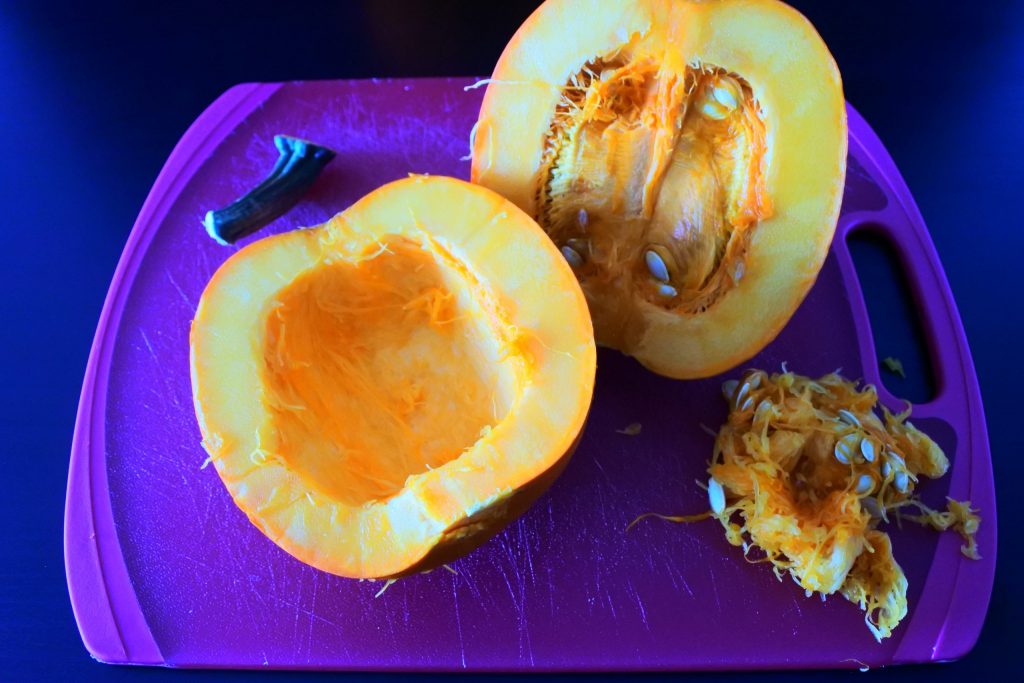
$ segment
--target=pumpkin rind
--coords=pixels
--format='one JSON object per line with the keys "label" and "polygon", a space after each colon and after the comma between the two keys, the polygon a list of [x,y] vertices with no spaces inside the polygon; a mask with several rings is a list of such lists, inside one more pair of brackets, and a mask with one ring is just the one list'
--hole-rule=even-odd
{"label": "pumpkin rind", "polygon": [[[684,173],[668,180],[682,134],[700,125],[701,92],[669,93],[674,81],[694,89],[705,72],[725,83],[742,84],[741,111],[763,127],[764,150],[747,162],[757,202],[746,243],[718,258],[716,276],[721,286],[687,308],[684,293],[655,279],[645,283],[626,270],[601,271],[601,262],[580,277],[591,307],[598,343],[620,349],[660,374],[681,378],[704,377],[729,369],[754,355],[777,335],[812,286],[827,254],[839,212],[845,173],[847,138],[845,106],[839,72],[826,47],[809,22],[792,8],[772,0],[548,0],[525,22],[502,53],[487,88],[473,140],[473,181],[501,193],[534,217],[563,247],[566,228],[546,221],[550,166],[565,157],[593,175],[577,175],[560,201],[589,210],[589,221],[604,220],[609,231],[652,218],[659,211],[671,213],[656,201],[672,199],[669,184],[687,181]],[[609,62],[619,70],[647,65],[639,122],[607,136],[616,122],[603,122],[589,138],[574,128],[552,162],[546,154],[556,119],[578,76]],[[636,157],[621,156],[622,145],[607,147],[608,177],[615,178],[622,163],[648,163],[641,199],[623,191],[618,196],[636,200],[636,213],[599,202],[602,169],[593,177],[595,156],[587,162],[587,144],[602,154],[602,146],[622,139],[638,125],[653,132],[639,139]],[[595,72],[584,97],[614,82]],[[707,183],[733,199],[728,179]],[[572,114],[584,127],[596,121],[585,114]],[[624,236],[616,247],[642,249]],[[667,292],[664,304],[652,292]],[[743,146],[730,127],[737,150]],[[732,235],[741,229],[729,223]]]}
{"label": "pumpkin rind", "polygon": [[[428,569],[466,552],[499,531],[543,492],[567,463],[584,423],[593,389],[595,352],[592,329],[584,298],[570,269],[538,226],[518,208],[487,189],[449,178],[416,176],[383,186],[322,226],[268,237],[243,248],[218,269],[202,296],[191,332],[191,366],[195,407],[206,450],[234,501],[269,538],[300,560],[336,575],[363,578],[395,577]],[[269,453],[284,424],[270,405],[278,398],[268,386],[269,317],[294,282],[338,265],[356,264],[336,272],[365,275],[358,265],[388,247],[388,240],[404,240],[419,246],[445,272],[456,298],[485,302],[490,317],[480,324],[505,336],[485,340],[501,351],[498,364],[512,365],[516,392],[503,417],[460,452],[447,454],[440,466],[411,472],[398,489],[380,499],[354,500],[339,495],[299,465],[294,453]],[[458,373],[472,372],[447,358],[437,359],[457,383]]]}

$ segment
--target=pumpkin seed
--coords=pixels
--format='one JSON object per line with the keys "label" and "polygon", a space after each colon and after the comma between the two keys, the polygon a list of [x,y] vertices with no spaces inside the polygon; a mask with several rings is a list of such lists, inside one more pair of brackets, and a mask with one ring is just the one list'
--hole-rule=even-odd
{"label": "pumpkin seed", "polygon": [[561,252],[563,256],[572,268],[579,268],[583,263],[583,259],[579,252],[567,245],[561,247]]}
{"label": "pumpkin seed", "polygon": [[749,382],[745,381],[740,387],[737,393],[736,392],[735,404],[739,405],[748,394],[751,388]]}
{"label": "pumpkin seed", "polygon": [[701,113],[706,117],[713,120],[722,120],[726,118],[731,111],[711,97],[703,100],[700,106]]}
{"label": "pumpkin seed", "polygon": [[904,460],[900,455],[895,452],[890,450],[887,454],[887,458],[892,462],[896,464],[900,469],[906,469],[906,464]]}
{"label": "pumpkin seed", "polygon": [[838,412],[838,416],[840,420],[849,425],[857,427],[861,427],[861,421],[852,413],[844,409],[840,409]]}
{"label": "pumpkin seed", "polygon": [[660,295],[666,298],[671,298],[676,297],[678,293],[676,289],[672,286],[668,284],[663,283],[659,283],[657,290]]}
{"label": "pumpkin seed", "polygon": [[876,453],[875,447],[872,441],[867,438],[861,439],[860,447],[860,451],[865,460],[870,463],[875,461]]}
{"label": "pumpkin seed", "polygon": [[896,473],[894,480],[894,485],[900,493],[904,493],[907,491],[909,484],[909,478],[906,472],[900,471]]}
{"label": "pumpkin seed", "polygon": [[762,378],[760,373],[756,372],[751,374],[747,380],[747,383],[749,383],[751,389],[756,389],[760,386]]}
{"label": "pumpkin seed", "polygon": [[736,109],[739,105],[740,88],[734,79],[727,76],[721,76],[711,89],[711,94],[714,100],[730,111]]}
{"label": "pumpkin seed", "polygon": [[892,471],[892,468],[888,460],[882,464],[881,470],[882,476],[887,479],[890,475]]}
{"label": "pumpkin seed", "polygon": [[709,503],[712,510],[716,515],[724,513],[726,503],[724,490],[721,484],[712,476],[708,482],[708,491]]}
{"label": "pumpkin seed", "polygon": [[749,410],[753,404],[753,397],[748,396],[741,406],[740,405],[740,410],[743,411]]}
{"label": "pumpkin seed", "polygon": [[656,251],[650,249],[645,252],[645,262],[649,271],[654,278],[664,283],[670,280],[669,272],[664,260]]}
{"label": "pumpkin seed", "polygon": [[885,517],[884,511],[875,497],[866,497],[861,500],[861,505],[864,510],[868,512],[871,517],[877,519],[884,519]]}
{"label": "pumpkin seed", "polygon": [[875,486],[874,478],[869,474],[861,474],[858,480],[856,488],[856,493],[860,495],[864,495],[872,492]]}
{"label": "pumpkin seed", "polygon": [[735,266],[733,272],[732,278],[735,284],[739,283],[743,277],[745,273],[745,266],[744,262],[740,261]]}
{"label": "pumpkin seed", "polygon": [[728,380],[722,384],[722,389],[723,395],[727,401],[731,401],[732,398],[736,391],[738,384],[738,380]]}
{"label": "pumpkin seed", "polygon": [[834,449],[834,456],[841,464],[849,465],[853,457],[853,453],[858,446],[858,442],[860,438],[858,434],[848,434],[838,440]]}
{"label": "pumpkin seed", "polygon": [[767,399],[763,399],[758,405],[755,411],[755,420],[762,420],[766,419],[765,415],[773,410],[771,401]]}
{"label": "pumpkin seed", "polygon": [[585,209],[581,208],[578,212],[577,217],[577,223],[581,229],[585,231],[588,225],[589,219],[588,213]]}
{"label": "pumpkin seed", "polygon": [[729,89],[719,86],[717,86],[712,89],[712,95],[715,100],[724,107],[729,110],[733,110],[738,106],[738,102],[734,94]]}
{"label": "pumpkin seed", "polygon": [[565,241],[567,245],[582,255],[590,253],[590,241],[584,238],[571,238]]}

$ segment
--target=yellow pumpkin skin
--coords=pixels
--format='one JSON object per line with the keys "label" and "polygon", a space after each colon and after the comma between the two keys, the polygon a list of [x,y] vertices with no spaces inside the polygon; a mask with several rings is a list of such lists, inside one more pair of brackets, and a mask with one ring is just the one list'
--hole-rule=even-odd
{"label": "yellow pumpkin skin", "polygon": [[264,238],[240,250],[216,270],[201,299],[191,331],[190,352],[194,403],[205,449],[235,503],[261,531],[295,558],[325,571],[352,578],[393,578],[431,569],[471,551],[525,511],[567,465],[582,430],[593,393],[596,351],[586,301],[570,268],[536,222],[508,201],[485,188],[449,178],[416,176],[383,186],[321,226]]}
{"label": "yellow pumpkin skin", "polygon": [[846,111],[839,72],[826,46],[806,18],[777,0],[548,0],[524,23],[504,50],[489,81],[473,138],[472,180],[504,195],[536,219],[572,263],[589,302],[598,343],[624,351],[658,373],[677,378],[698,378],[722,372],[752,357],[780,332],[816,280],[831,243],[842,199],[847,147]]}

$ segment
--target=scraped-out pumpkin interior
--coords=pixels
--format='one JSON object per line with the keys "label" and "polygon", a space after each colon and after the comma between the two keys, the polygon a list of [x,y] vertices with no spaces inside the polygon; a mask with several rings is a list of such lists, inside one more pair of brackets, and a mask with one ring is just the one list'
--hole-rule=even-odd
{"label": "scraped-out pumpkin interior", "polygon": [[266,435],[255,457],[275,457],[300,476],[308,488],[352,507],[387,498],[402,490],[407,478],[454,460],[508,415],[530,373],[528,352],[514,343],[515,333],[484,288],[452,257],[403,236],[383,239],[360,258],[318,264],[290,282],[267,304],[263,369],[267,416],[259,434]]}
{"label": "scraped-out pumpkin interior", "polygon": [[746,250],[758,222],[772,215],[772,203],[766,188],[765,169],[771,151],[762,109],[745,77],[710,64],[680,64],[676,55],[646,45],[640,37],[611,54],[593,58],[567,80],[548,131],[536,191],[536,217],[573,266],[592,306],[596,327],[605,333],[604,343],[619,344],[618,334],[627,334],[639,301],[685,315],[702,313],[742,279]]}

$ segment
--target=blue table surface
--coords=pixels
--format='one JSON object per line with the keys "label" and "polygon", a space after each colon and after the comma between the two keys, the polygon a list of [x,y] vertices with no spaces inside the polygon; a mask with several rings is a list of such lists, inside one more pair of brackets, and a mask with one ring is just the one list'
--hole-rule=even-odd
{"label": "blue table surface", "polygon": [[[537,3],[533,0],[506,0],[500,3],[397,0],[289,3],[190,0],[135,8],[57,0],[37,3],[5,3],[0,10],[0,217],[0,320],[0,357],[5,363],[0,422],[8,487],[0,498],[0,680],[241,680],[254,674],[110,667],[91,660],[79,639],[69,602],[63,569],[62,528],[68,456],[78,397],[93,333],[114,267],[142,202],[175,142],[199,113],[229,86],[244,81],[487,74],[510,35]],[[1012,586],[1012,571],[1022,558],[1012,533],[1022,522],[1014,485],[1024,479],[1019,417],[1009,410],[1024,386],[1020,358],[1024,232],[1015,202],[1024,196],[1024,3],[990,0],[978,3],[867,0],[835,2],[793,2],[818,27],[841,67],[848,99],[866,116],[894,156],[926,219],[960,308],[983,392],[997,481],[1002,537],[993,600],[978,645],[965,659],[952,664],[886,669],[874,675],[921,680],[985,679],[1017,668],[1023,592]],[[870,303],[881,353],[905,357],[912,366],[918,345],[903,329],[913,306],[885,295]],[[890,276],[869,244],[863,248],[862,279],[884,284]],[[926,364],[895,390],[912,397],[926,391]],[[766,674],[777,679],[816,679],[852,673]],[[310,675],[276,671],[269,680],[291,680]],[[405,678],[351,673],[338,678]]]}

